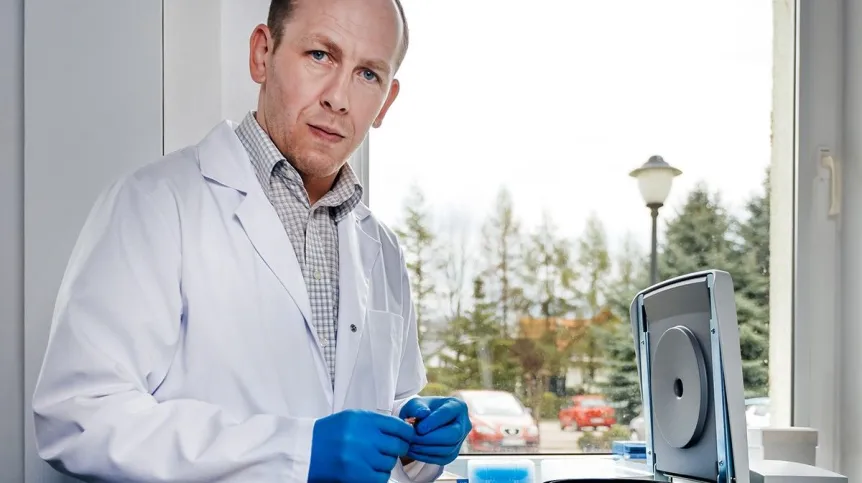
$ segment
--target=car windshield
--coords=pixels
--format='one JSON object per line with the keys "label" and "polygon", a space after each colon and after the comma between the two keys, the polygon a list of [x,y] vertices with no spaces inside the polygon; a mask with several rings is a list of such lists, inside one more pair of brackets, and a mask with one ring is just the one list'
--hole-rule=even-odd
{"label": "car windshield", "polygon": [[606,407],[608,406],[607,402],[602,399],[596,398],[581,399],[581,406],[590,408],[597,407]]}
{"label": "car windshield", "polygon": [[487,395],[476,395],[470,399],[470,405],[475,414],[483,416],[516,416],[524,414],[524,408],[512,395],[506,394],[489,394]]}

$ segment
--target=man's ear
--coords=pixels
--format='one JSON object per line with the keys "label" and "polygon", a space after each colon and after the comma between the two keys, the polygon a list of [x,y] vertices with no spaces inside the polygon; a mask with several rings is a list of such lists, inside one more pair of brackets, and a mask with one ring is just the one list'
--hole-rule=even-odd
{"label": "man's ear", "polygon": [[386,100],[376,119],[375,119],[373,123],[373,127],[378,128],[382,125],[382,122],[388,110],[397,97],[400,91],[400,83],[398,79],[394,79],[392,83]]}
{"label": "man's ear", "polygon": [[249,66],[251,77],[256,83],[261,84],[265,83],[266,79],[266,69],[270,54],[274,47],[273,39],[269,28],[264,24],[260,24],[256,26],[251,35],[249,43]]}

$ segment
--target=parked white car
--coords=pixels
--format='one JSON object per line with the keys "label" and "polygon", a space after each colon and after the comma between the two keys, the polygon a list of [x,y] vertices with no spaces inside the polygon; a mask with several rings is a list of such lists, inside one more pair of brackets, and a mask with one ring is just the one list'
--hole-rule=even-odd
{"label": "parked white car", "polygon": [[631,433],[630,437],[632,441],[645,441],[646,436],[645,431],[645,420],[641,409],[637,416],[630,421],[629,425]]}
{"label": "parked white car", "polygon": [[762,428],[770,426],[770,405],[769,398],[765,397],[761,397],[759,398],[753,398],[745,400],[746,412],[746,420],[748,428]]}
{"label": "parked white car", "polygon": [[[770,406],[768,397],[760,397],[758,398],[750,398],[745,401],[746,415],[746,423],[749,428],[760,428],[769,427],[770,423]],[[638,415],[630,421],[629,426],[631,433],[630,439],[634,441],[645,441],[646,436],[645,429],[645,420],[641,409]]]}

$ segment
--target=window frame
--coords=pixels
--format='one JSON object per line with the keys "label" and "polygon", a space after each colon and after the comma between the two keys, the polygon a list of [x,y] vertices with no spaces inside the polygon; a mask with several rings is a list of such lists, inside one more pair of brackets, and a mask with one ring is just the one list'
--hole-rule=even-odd
{"label": "window frame", "polygon": [[844,2],[817,2],[816,9],[812,3],[795,0],[796,39],[795,138],[795,218],[794,237],[792,383],[792,426],[815,428],[818,432],[817,465],[835,471],[841,469],[840,398],[840,382],[838,374],[842,361],[840,332],[842,321],[840,219],[828,216],[831,173],[820,165],[820,150],[827,147],[838,160],[843,159],[844,31]]}
{"label": "window frame", "polygon": [[[840,251],[824,249],[825,245],[839,241],[834,220],[829,219],[823,207],[822,192],[800,185],[799,179],[820,182],[829,174],[812,159],[821,147],[830,147],[839,158],[842,144],[843,40],[843,3],[825,2],[814,7],[812,2],[773,0],[773,58],[774,62],[772,175],[770,257],[770,402],[773,425],[811,427],[819,431],[818,466],[839,469],[838,398],[835,378],[820,377],[834,372],[841,364],[840,353]],[[350,161],[365,186],[363,201],[368,205],[370,197],[370,134]],[[570,454],[550,454],[528,455],[530,459],[602,456],[574,452]],[[456,461],[455,471],[466,459],[487,457],[483,455],[464,455]],[[834,358],[812,357],[812,354],[832,354]],[[825,279],[815,277],[822,272],[832,276]],[[810,318],[805,314],[828,314]],[[824,239],[821,235],[825,230],[831,234]]]}
{"label": "window frame", "polygon": [[349,160],[349,164],[354,171],[363,188],[362,201],[366,206],[370,206],[369,200],[370,188],[370,173],[369,169],[370,165],[370,132],[360,145],[354,152]]}

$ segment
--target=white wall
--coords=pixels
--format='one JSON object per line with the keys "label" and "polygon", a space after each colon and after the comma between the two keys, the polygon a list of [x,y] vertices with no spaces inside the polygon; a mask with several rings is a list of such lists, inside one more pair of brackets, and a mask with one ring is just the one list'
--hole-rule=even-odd
{"label": "white wall", "polygon": [[257,104],[259,86],[250,78],[249,65],[249,43],[251,34],[255,26],[261,23],[266,23],[269,4],[269,0],[221,0],[221,19],[222,35],[221,39],[222,65],[222,86],[223,116],[240,122],[248,111],[255,108]]}
{"label": "white wall", "polygon": [[0,481],[24,481],[23,435],[24,391],[23,305],[24,249],[23,224],[24,129],[23,80],[24,0],[0,1],[0,65],[4,71],[0,78],[0,168],[0,386]]}
{"label": "white wall", "polygon": [[165,2],[165,150],[169,152],[197,142],[216,124],[225,118],[239,123],[248,111],[256,108],[258,87],[250,78],[249,65],[249,41],[252,31],[257,24],[266,22],[269,0],[190,0],[181,2]]}
{"label": "white wall", "polygon": [[206,135],[212,127],[222,119],[222,93],[220,40],[221,36],[221,12],[218,1],[208,0],[165,1],[164,10],[164,148],[165,152],[171,152],[198,141]]}
{"label": "white wall", "polygon": [[[57,291],[70,254],[82,225],[99,191],[122,173],[158,158],[162,153],[162,0],[89,0],[85,2],[70,2],[58,0],[26,0],[24,14],[24,249],[24,373],[25,385],[21,418],[25,426],[25,479],[16,481],[48,483],[61,480],[36,454],[30,399],[42,361]],[[7,476],[3,467],[0,471],[0,481]]]}

